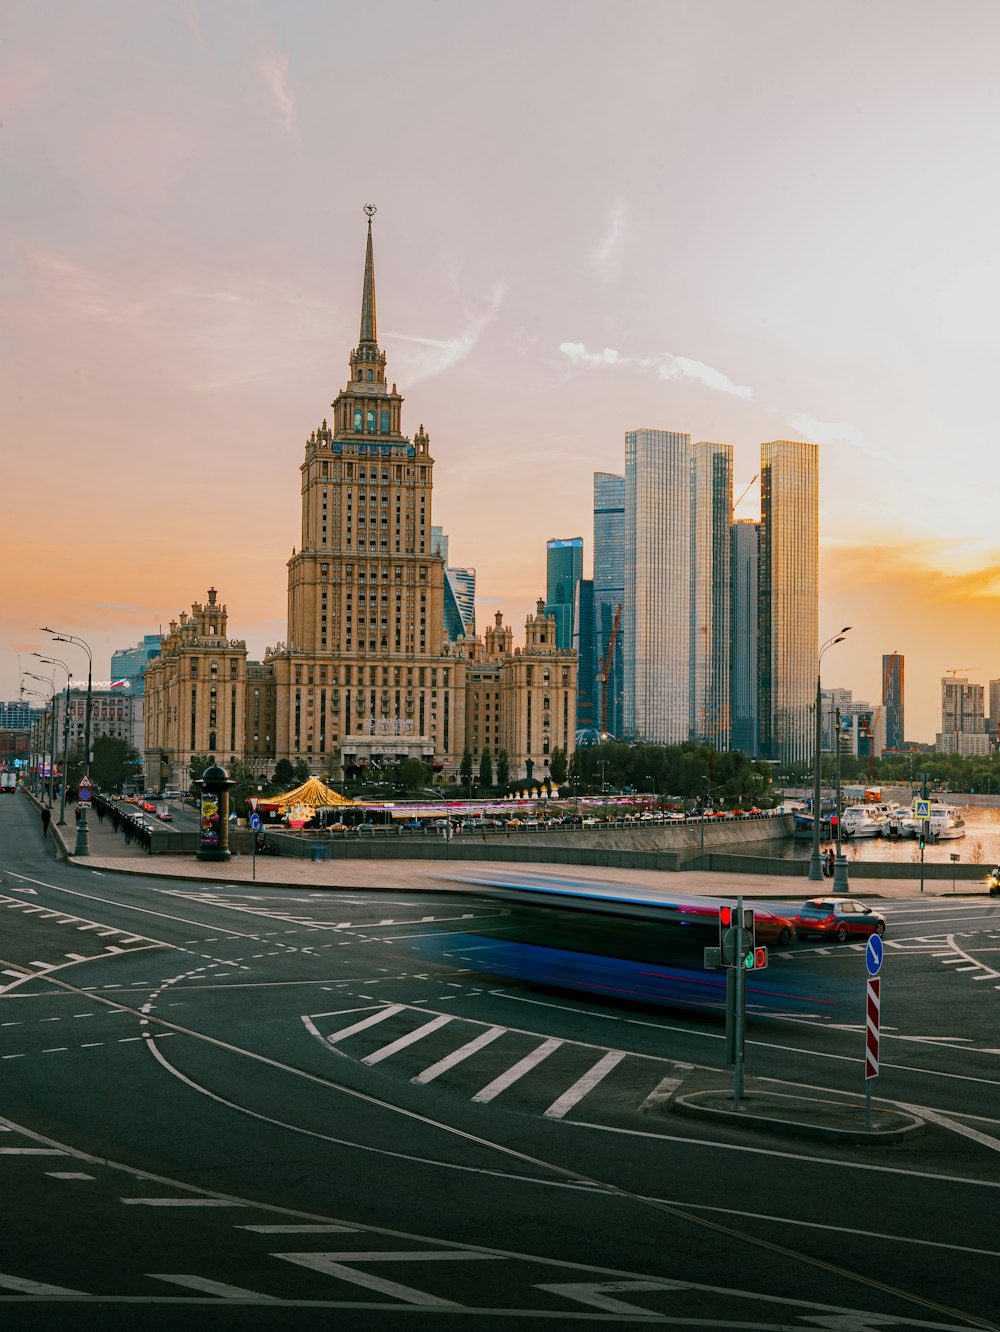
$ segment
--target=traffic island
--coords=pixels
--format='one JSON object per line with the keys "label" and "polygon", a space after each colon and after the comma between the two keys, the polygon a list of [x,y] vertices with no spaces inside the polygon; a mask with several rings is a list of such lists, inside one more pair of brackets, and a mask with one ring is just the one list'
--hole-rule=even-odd
{"label": "traffic island", "polygon": [[727,1088],[722,1085],[677,1093],[668,1104],[677,1113],[705,1118],[738,1126],[824,1139],[849,1144],[872,1145],[895,1144],[924,1130],[925,1121],[916,1115],[891,1106],[872,1104],[871,1125],[866,1124],[866,1106],[863,1098],[846,1096],[840,1097],[810,1095],[803,1091],[794,1091],[760,1079],[748,1079],[737,1107],[731,1082]]}

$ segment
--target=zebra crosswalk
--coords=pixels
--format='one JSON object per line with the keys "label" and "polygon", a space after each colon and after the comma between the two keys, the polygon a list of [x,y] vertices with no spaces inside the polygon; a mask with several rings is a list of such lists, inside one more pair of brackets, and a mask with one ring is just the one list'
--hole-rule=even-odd
{"label": "zebra crosswalk", "polygon": [[332,1053],[405,1079],[418,1088],[434,1083],[480,1106],[502,1099],[509,1107],[558,1121],[579,1113],[619,1116],[652,1109],[667,1100],[695,1068],[691,1064],[489,1023],[401,1003],[387,1003],[302,1016],[307,1030]]}

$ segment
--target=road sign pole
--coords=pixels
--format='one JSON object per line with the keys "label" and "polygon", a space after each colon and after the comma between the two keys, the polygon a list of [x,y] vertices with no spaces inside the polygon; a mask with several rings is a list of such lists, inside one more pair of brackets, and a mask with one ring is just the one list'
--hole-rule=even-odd
{"label": "road sign pole", "polygon": [[743,1088],[743,1074],[742,1065],[744,1054],[744,1033],[743,1029],[746,986],[745,970],[742,964],[743,922],[743,897],[737,896],[736,926],[739,936],[739,944],[736,954],[736,975],[734,1026],[734,1108],[739,1109]]}
{"label": "road sign pole", "polygon": [[879,1074],[880,1000],[880,982],[879,973],[883,962],[884,950],[881,936],[874,934],[869,937],[866,947],[866,965],[868,973],[866,992],[865,1049],[865,1084],[866,1128],[872,1128],[871,1091],[872,1082]]}

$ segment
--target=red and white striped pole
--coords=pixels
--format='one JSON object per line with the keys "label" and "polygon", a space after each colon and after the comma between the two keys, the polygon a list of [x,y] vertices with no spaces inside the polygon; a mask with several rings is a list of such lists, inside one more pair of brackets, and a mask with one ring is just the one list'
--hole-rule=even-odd
{"label": "red and white striped pole", "polygon": [[866,1016],[865,1080],[866,1092],[866,1125],[871,1128],[871,1080],[877,1077],[879,1072],[880,997],[880,978],[876,976],[869,976],[867,983]]}

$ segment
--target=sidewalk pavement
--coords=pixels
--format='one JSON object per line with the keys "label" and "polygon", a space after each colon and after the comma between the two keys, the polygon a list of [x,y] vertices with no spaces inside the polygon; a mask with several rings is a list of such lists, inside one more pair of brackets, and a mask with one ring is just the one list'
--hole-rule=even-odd
{"label": "sidewalk pavement", "polygon": [[[89,856],[79,858],[75,853],[77,830],[71,807],[67,807],[65,826],[58,828],[55,816],[50,826],[68,862],[104,871],[235,884],[254,882],[262,886],[297,889],[399,891],[425,887],[456,889],[459,884],[490,879],[492,867],[481,861],[466,861],[459,858],[435,860],[380,859],[313,861],[309,858],[236,855],[228,862],[200,861],[192,854],[151,855],[137,842],[125,845],[123,831],[113,832],[110,816],[100,820],[95,809],[88,810]],[[703,895],[733,900],[739,894],[747,898],[800,902],[810,897],[834,895],[833,880],[812,881],[806,877],[728,873],[698,869],[676,872],[497,861],[494,872],[506,879],[519,873],[535,876],[664,887],[685,895]],[[890,879],[864,878],[864,862],[849,866],[850,894],[867,900],[920,897],[920,878]],[[967,881],[956,891],[949,880],[925,881],[924,898],[978,896],[985,891],[980,884]]]}
{"label": "sidewalk pavement", "polygon": [[[151,855],[135,841],[126,847],[122,831],[114,832],[108,815],[101,821],[93,808],[88,811],[89,856],[75,856],[77,828],[71,813],[61,829],[54,818],[49,828],[67,862],[94,870],[180,880],[193,879],[226,887],[246,884],[295,890],[412,891],[421,887],[438,891],[463,891],[473,882],[490,880],[491,866],[480,861],[376,860],[313,861],[308,858],[257,856],[254,879],[254,856],[241,854],[227,862],[199,861],[194,855]],[[805,1090],[770,1079],[747,1079],[739,1106],[734,1105],[731,1074],[706,1070],[680,1087],[669,1104],[674,1112],[713,1119],[738,1128],[752,1128],[847,1143],[874,1145],[894,1143],[924,1128],[922,1119],[885,1102],[873,1106],[870,1128],[863,1099],[809,1095]],[[519,874],[671,888],[685,895],[796,901],[833,892],[830,879],[819,885],[803,877],[733,874],[694,870],[671,873],[602,867],[496,862],[496,874],[505,878]],[[919,880],[863,879],[857,866],[851,868],[851,895],[867,898],[910,898],[919,895]],[[926,887],[924,897],[964,896],[939,881]]]}

